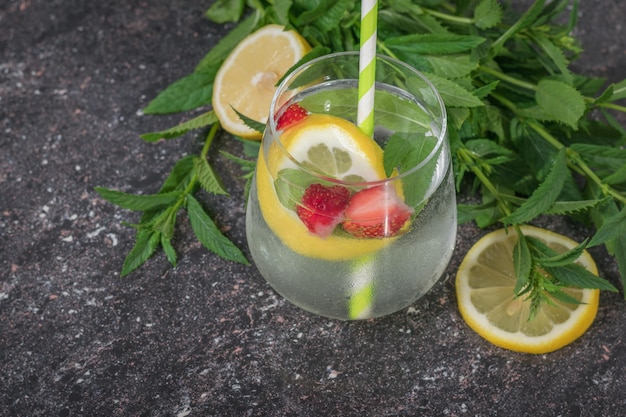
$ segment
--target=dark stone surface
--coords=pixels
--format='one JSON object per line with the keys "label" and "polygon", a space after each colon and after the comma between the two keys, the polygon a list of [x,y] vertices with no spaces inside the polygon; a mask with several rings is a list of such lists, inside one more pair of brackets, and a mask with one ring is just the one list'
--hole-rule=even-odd
{"label": "dark stone surface", "polygon": [[[171,268],[161,253],[134,275],[120,280],[118,271],[133,241],[133,232],[119,223],[138,218],[103,201],[92,189],[99,185],[131,191],[154,192],[174,162],[183,154],[197,151],[202,138],[192,135],[164,144],[146,144],[137,134],[166,128],[190,116],[146,117],[140,111],[164,86],[188,73],[225,31],[202,17],[210,2],[166,1],[1,0],[0,7],[0,416],[185,416],[337,415],[608,416],[625,415],[626,312],[621,294],[603,294],[597,319],[585,336],[564,349],[548,355],[532,356],[509,352],[490,345],[468,329],[457,312],[452,279],[464,253],[483,232],[470,225],[459,226],[457,250],[445,276],[429,294],[410,308],[385,318],[363,322],[339,322],[309,315],[277,297],[254,269],[220,260],[196,243],[187,225],[177,232],[174,244],[180,253],[179,267]],[[625,30],[626,8],[621,0],[582,1],[578,33],[587,51],[575,67],[580,71],[617,80],[626,76]],[[202,197],[212,208],[218,222],[238,245],[245,249],[243,185],[234,166],[219,160],[215,164],[232,194],[231,198]],[[547,219],[539,224],[581,240],[589,233],[583,227],[560,220]],[[593,251],[602,275],[618,283],[617,265],[601,250]],[[214,146],[240,154],[240,145],[222,135]]]}

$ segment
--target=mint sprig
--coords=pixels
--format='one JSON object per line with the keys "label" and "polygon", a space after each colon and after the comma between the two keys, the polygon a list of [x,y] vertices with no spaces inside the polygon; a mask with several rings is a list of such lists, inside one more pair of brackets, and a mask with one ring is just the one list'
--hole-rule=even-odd
{"label": "mint sprig", "polygon": [[[604,80],[575,73],[570,66],[582,50],[571,34],[577,22],[578,0],[536,0],[525,12],[517,13],[504,2],[493,0],[380,0],[379,5],[378,51],[405,61],[424,73],[441,93],[447,108],[457,191],[478,197],[478,204],[458,204],[459,221],[475,221],[481,228],[497,224],[513,225],[520,237],[515,253],[518,297],[530,297],[535,308],[552,298],[567,300],[563,286],[594,287],[614,291],[615,287],[604,280],[590,277],[573,262],[581,248],[577,248],[564,255],[552,255],[538,242],[523,235],[519,226],[543,215],[561,215],[590,224],[597,230],[585,247],[604,245],[616,260],[624,286],[626,282],[626,178],[626,130],[615,115],[626,112],[626,80],[606,86]],[[314,48],[314,54],[358,49],[360,16],[359,2],[339,0],[326,1],[292,0],[220,0],[206,12],[213,22],[237,22],[233,29],[211,49],[189,76],[169,86],[146,107],[145,113],[182,112],[209,104],[214,73],[237,43],[254,30],[268,23],[279,23],[302,34]],[[121,206],[147,208],[138,226],[137,243],[122,271],[127,273],[147,259],[160,244],[171,256],[168,237],[177,218],[170,207],[187,207],[199,181],[198,169],[207,167],[183,158],[157,197],[134,200],[114,193],[102,194]],[[210,113],[158,133],[143,135],[146,140],[177,137],[189,130],[211,126]],[[251,167],[244,165],[247,175],[251,179]],[[172,198],[173,206],[159,200]]]}
{"label": "mint sprig", "polygon": [[131,194],[96,186],[96,191],[107,201],[126,209],[143,213],[139,223],[131,226],[137,230],[135,244],[125,259],[120,275],[125,276],[144,264],[154,253],[160,245],[163,249],[168,260],[175,267],[177,263],[177,254],[171,242],[175,229],[179,210],[186,209],[192,229],[200,242],[209,250],[225,259],[245,264],[250,264],[243,254],[219,229],[194,196],[200,187],[211,194],[224,195],[228,194],[219,178],[207,161],[207,154],[220,124],[216,123],[211,127],[200,155],[182,157],[175,165],[158,193],[147,195]]}

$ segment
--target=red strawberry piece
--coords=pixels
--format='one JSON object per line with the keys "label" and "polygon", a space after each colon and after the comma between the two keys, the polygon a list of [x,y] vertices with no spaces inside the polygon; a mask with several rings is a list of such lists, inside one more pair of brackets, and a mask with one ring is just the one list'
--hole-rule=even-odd
{"label": "red strawberry piece", "polygon": [[345,230],[354,236],[360,238],[381,238],[396,235],[414,212],[397,194],[393,186],[387,184],[364,189],[353,195],[345,211],[345,220],[342,225]]}
{"label": "red strawberry piece", "polygon": [[328,237],[339,223],[344,219],[343,214],[350,199],[350,189],[339,185],[327,186],[318,183],[314,183],[307,188],[304,193],[302,199],[301,204],[297,206],[296,211],[300,219],[306,226],[310,232],[323,238]]}
{"label": "red strawberry piece", "polygon": [[298,104],[292,104],[284,111],[278,120],[276,129],[281,130],[285,129],[302,120],[308,116],[309,112]]}

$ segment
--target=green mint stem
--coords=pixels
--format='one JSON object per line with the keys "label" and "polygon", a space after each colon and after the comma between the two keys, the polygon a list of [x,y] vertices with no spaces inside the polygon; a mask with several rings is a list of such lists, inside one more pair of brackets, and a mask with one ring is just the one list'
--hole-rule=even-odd
{"label": "green mint stem", "polygon": [[202,158],[206,158],[208,154],[209,149],[213,141],[220,126],[220,124],[218,123],[214,123],[211,128],[208,134],[204,144],[200,155]]}
{"label": "green mint stem", "polygon": [[[595,106],[597,107],[604,108],[612,110],[614,110],[626,113],[626,106],[616,105],[618,104],[612,103],[596,103]],[[593,99],[589,99],[592,100],[593,102]]]}
{"label": "green mint stem", "polygon": [[[607,195],[625,204],[626,204],[626,197],[610,186],[604,183],[584,161],[577,152],[567,147],[566,151],[568,158],[572,163],[582,171],[585,176],[596,184],[602,191],[605,196]],[[549,143],[557,149],[561,149],[565,146],[558,141],[555,137],[548,132],[537,122],[530,120],[525,122],[536,132]]]}
{"label": "green mint stem", "polygon": [[[178,210],[180,207],[186,200],[187,195],[192,194],[194,190],[198,180],[197,174],[194,169],[192,177],[189,182],[185,189],[176,203],[173,210]],[[215,137],[219,127],[220,127],[219,123],[214,123],[211,128],[208,134],[200,154],[200,158],[206,158],[210,147]]]}
{"label": "green mint stem", "polygon": [[506,200],[502,198],[498,190],[475,162],[471,152],[464,148],[457,151],[457,155],[459,155],[468,165],[472,171],[480,181],[491,193],[497,201],[498,205],[501,209],[505,216],[511,215],[511,211]]}
{"label": "green mint stem", "polygon": [[505,74],[499,71],[481,64],[478,69],[483,72],[487,73],[499,79],[529,90],[536,91],[538,87],[534,84],[520,80],[514,77]]}
{"label": "green mint stem", "polygon": [[470,24],[470,25],[474,23],[474,19],[452,15],[425,8],[421,9],[432,16],[451,22],[462,24]]}

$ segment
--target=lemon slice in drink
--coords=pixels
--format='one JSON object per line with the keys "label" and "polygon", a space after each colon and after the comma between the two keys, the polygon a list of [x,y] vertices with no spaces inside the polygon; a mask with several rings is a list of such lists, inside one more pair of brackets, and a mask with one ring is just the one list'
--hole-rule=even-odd
{"label": "lemon slice in drink", "polygon": [[311,170],[336,179],[373,181],[385,178],[381,148],[373,139],[366,135],[355,125],[343,119],[328,115],[312,114],[283,133],[280,143],[272,142],[267,152],[267,161],[262,150],[259,155],[256,174],[257,191],[260,208],[265,220],[274,233],[289,247],[296,252],[307,257],[329,260],[348,260],[377,251],[394,239],[356,239],[340,235],[332,235],[326,238],[321,238],[310,233],[295,212],[282,205],[275,190],[274,179],[282,169],[295,168],[295,163],[289,158],[288,153],[299,160]]}
{"label": "lemon slice in drink", "polygon": [[221,66],[214,79],[212,102],[213,108],[223,128],[230,133],[244,138],[260,140],[262,135],[245,124],[234,109],[245,116],[262,123],[266,122],[277,81],[311,49],[306,40],[295,31],[286,31],[283,26],[273,24],[265,26],[248,36],[236,46]]}
{"label": "lemon slice in drink", "polygon": [[[543,303],[533,320],[528,320],[530,302],[522,297],[514,298],[515,279],[512,252],[518,236],[513,228],[498,230],[488,234],[478,241],[469,251],[460,265],[456,277],[456,291],[459,310],[466,323],[481,336],[495,345],[515,351],[538,354],[551,352],[569,344],[581,336],[589,327],[595,319],[599,302],[599,290],[571,288],[563,290],[569,295],[578,300],[581,304],[571,304],[552,299],[553,304]],[[563,252],[578,245],[573,240],[547,230],[530,226],[522,226],[523,233],[541,240],[557,252]],[[577,262],[593,273],[597,275],[597,269],[594,261],[586,250]]]}

